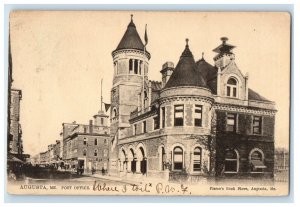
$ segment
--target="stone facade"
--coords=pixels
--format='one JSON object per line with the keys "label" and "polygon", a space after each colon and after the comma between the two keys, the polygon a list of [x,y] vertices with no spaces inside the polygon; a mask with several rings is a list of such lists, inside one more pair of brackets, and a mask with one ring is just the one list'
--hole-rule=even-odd
{"label": "stone facade", "polygon": [[[176,67],[170,62],[165,63],[162,68],[162,82],[160,83],[148,80],[148,62],[150,58],[150,53],[142,53],[142,49],[134,47],[133,41],[141,42],[132,19],[116,51],[112,53],[115,71],[111,96],[112,105],[111,114],[111,135],[112,139],[111,148],[111,174],[118,175],[122,177],[150,177],[171,180],[189,179],[194,181],[198,181],[210,177],[248,177],[259,176],[272,177],[274,168],[274,146],[275,104],[248,88],[248,75],[243,75],[235,62],[235,56],[232,50],[234,46],[227,44],[227,38],[222,38],[222,44],[213,50],[218,55],[214,58],[215,66],[210,65],[203,58],[196,63],[187,43]],[[134,58],[138,59],[142,66],[141,73],[132,72],[130,60]],[[121,43],[127,47],[119,47]],[[129,44],[124,44],[127,40]]]}
{"label": "stone facade", "polygon": [[22,91],[20,90],[15,89],[11,89],[10,116],[10,132],[11,136],[9,142],[9,153],[17,155],[19,155],[23,154],[22,132],[20,121],[20,102],[22,98]]}
{"label": "stone facade", "polygon": [[76,133],[64,140],[64,146],[65,156],[63,159],[66,166],[69,166],[66,168],[73,168],[77,169],[79,164],[81,164],[86,172],[91,172],[92,168],[99,171],[103,168],[106,169],[108,168],[109,150],[109,135],[102,135],[83,133]]}
{"label": "stone facade", "polygon": [[[64,167],[75,170],[79,168],[84,170],[85,173],[90,173],[93,168],[98,172],[103,169],[108,170],[109,154],[110,133],[110,129],[108,125],[108,117],[103,111],[99,111],[98,114],[94,115],[94,121],[90,120],[88,125],[74,123],[63,123],[62,140],[60,146],[62,145],[62,148],[57,146],[53,148],[59,150],[59,155],[62,154],[62,159]],[[61,153],[60,150],[64,151]]]}

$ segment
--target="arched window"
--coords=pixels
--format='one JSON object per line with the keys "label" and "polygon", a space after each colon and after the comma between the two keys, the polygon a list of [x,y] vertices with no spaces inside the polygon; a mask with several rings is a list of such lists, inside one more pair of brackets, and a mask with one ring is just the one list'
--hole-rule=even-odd
{"label": "arched window", "polygon": [[115,74],[118,74],[119,70],[118,72],[118,62],[116,60],[114,63]]}
{"label": "arched window", "polygon": [[107,143],[107,139],[104,139],[104,143],[106,146]]}
{"label": "arched window", "polygon": [[227,150],[225,154],[225,172],[234,173],[238,172],[238,155],[236,150]]}
{"label": "arched window", "polygon": [[201,149],[200,147],[196,147],[194,150],[193,155],[193,170],[196,171],[201,171]]}
{"label": "arched window", "polygon": [[94,156],[98,156],[98,150],[96,148],[94,151]]}
{"label": "arched window", "polygon": [[83,140],[83,144],[86,145],[87,145],[87,138],[84,138]]}
{"label": "arched window", "polygon": [[117,115],[117,110],[118,109],[114,108],[113,107],[112,118],[115,118]]}
{"label": "arched window", "polygon": [[231,78],[227,81],[226,90],[226,95],[229,97],[238,97],[237,95],[238,83],[236,79],[235,78]]}
{"label": "arched window", "polygon": [[258,150],[252,150],[254,151],[250,152],[250,166],[251,172],[263,172],[263,168],[264,169],[267,167],[264,164],[264,156],[262,151],[257,149]]}
{"label": "arched window", "polygon": [[173,169],[176,170],[182,170],[183,168],[183,151],[181,147],[178,146],[174,148],[173,153]]}
{"label": "arched window", "polygon": [[85,148],[83,151],[83,156],[86,156],[87,154],[87,150]]}
{"label": "arched window", "polygon": [[94,140],[94,145],[97,145],[98,143],[98,139],[96,137]]}

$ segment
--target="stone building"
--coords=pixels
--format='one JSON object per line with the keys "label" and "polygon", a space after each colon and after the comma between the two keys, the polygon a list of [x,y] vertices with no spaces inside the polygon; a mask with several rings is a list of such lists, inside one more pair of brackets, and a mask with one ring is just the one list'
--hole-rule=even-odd
{"label": "stone building", "polygon": [[103,168],[107,170],[108,169],[109,151],[109,144],[110,138],[109,136],[108,117],[102,110],[98,114],[94,115],[94,125],[91,119],[88,125],[73,123],[63,123],[63,149],[62,158],[67,169],[71,169],[84,168],[85,172],[91,172],[91,169],[100,170]]}
{"label": "stone building", "polygon": [[60,166],[59,165],[62,160],[61,153],[60,154],[61,146],[61,142],[60,140],[56,140],[56,142],[53,146],[53,162],[56,166]]}
{"label": "stone building", "polygon": [[22,157],[23,151],[22,132],[20,121],[20,102],[22,99],[22,91],[17,89],[11,89],[11,93],[10,98],[11,98],[10,107],[10,134],[9,147],[8,152],[13,155],[19,158],[19,159],[23,159]]}
{"label": "stone building", "polygon": [[49,163],[49,152],[47,149],[47,151],[39,153],[39,161],[40,163],[38,164],[44,165],[48,165]]}
{"label": "stone building", "polygon": [[148,79],[150,52],[146,50],[134,23],[131,19],[126,31],[117,47],[112,53],[114,69],[113,85],[111,91],[111,134],[110,173],[124,177],[151,177],[169,179],[192,179],[197,180],[210,176],[224,177],[259,176],[273,177],[274,163],[274,136],[275,104],[249,88],[248,81],[248,75],[244,75],[237,65],[233,51],[235,46],[228,44],[228,38],[221,38],[222,42],[218,47],[213,50],[216,54],[214,58],[214,65],[209,64],[203,57],[196,61],[189,47],[188,39],[176,66],[171,62],[164,63],[161,71],[162,77],[162,82],[152,81]]}

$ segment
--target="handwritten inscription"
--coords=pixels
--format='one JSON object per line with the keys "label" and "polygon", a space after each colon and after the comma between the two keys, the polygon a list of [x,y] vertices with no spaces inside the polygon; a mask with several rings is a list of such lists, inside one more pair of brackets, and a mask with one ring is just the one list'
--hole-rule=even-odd
{"label": "handwritten inscription", "polygon": [[93,191],[102,192],[116,192],[125,193],[130,192],[143,193],[147,193],[168,194],[173,194],[175,193],[184,194],[188,192],[188,186],[183,185],[183,184],[179,187],[175,187],[170,185],[170,184],[157,183],[156,185],[153,185],[153,183],[130,184],[126,184],[114,186],[99,182],[95,181],[94,182],[93,187]]}

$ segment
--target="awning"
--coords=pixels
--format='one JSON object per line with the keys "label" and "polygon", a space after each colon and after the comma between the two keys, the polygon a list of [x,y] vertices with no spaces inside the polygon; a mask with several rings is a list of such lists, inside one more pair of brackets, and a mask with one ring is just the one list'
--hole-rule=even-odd
{"label": "awning", "polygon": [[262,161],[258,160],[251,160],[251,164],[256,168],[267,168]]}
{"label": "awning", "polygon": [[19,159],[12,155],[8,155],[8,157],[7,161],[9,162],[13,162],[24,163],[23,161]]}

